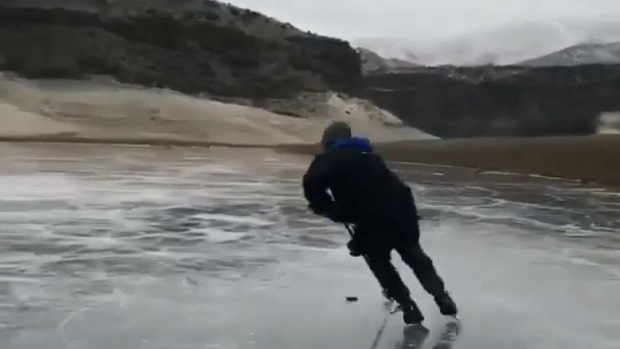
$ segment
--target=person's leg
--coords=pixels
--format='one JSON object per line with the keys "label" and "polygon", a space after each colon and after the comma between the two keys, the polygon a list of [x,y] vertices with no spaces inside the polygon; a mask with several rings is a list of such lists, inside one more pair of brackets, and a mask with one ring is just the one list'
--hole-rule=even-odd
{"label": "person's leg", "polygon": [[424,318],[417,305],[411,298],[409,290],[402,280],[398,272],[391,262],[390,249],[376,250],[376,249],[365,254],[365,257],[369,267],[383,288],[386,297],[393,299],[400,305],[403,311],[403,318],[405,322],[409,324],[422,322]]}
{"label": "person's leg", "polygon": [[402,259],[412,270],[424,289],[433,296],[443,315],[456,315],[457,309],[455,304],[445,289],[445,285],[442,279],[439,275],[430,257],[425,252],[417,241],[407,241],[399,245],[396,249]]}
{"label": "person's leg", "polygon": [[398,272],[391,262],[390,250],[385,251],[374,251],[364,254],[369,267],[375,277],[386,292],[386,297],[393,299],[400,304],[401,302],[410,300],[410,293],[407,287],[402,280]]}
{"label": "person's leg", "polygon": [[404,262],[411,268],[423,287],[429,294],[434,295],[444,292],[445,288],[444,282],[438,274],[431,259],[423,250],[419,244],[411,242],[397,247],[396,249]]}

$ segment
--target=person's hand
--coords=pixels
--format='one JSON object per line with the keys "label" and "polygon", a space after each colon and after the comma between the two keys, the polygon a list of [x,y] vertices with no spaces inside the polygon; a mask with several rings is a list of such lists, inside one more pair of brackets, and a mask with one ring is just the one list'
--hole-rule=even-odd
{"label": "person's hand", "polygon": [[360,247],[358,242],[354,239],[352,239],[347,243],[347,247],[349,250],[350,255],[354,257],[357,257],[362,255],[361,247]]}

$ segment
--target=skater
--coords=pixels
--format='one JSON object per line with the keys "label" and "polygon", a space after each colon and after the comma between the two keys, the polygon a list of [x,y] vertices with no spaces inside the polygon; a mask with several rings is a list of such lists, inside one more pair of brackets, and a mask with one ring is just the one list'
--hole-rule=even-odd
{"label": "skater", "polygon": [[404,322],[408,324],[419,324],[424,320],[424,316],[410,296],[409,290],[390,261],[392,250],[396,250],[407,265],[411,268],[423,287],[434,299],[442,315],[457,315],[457,308],[447,291],[430,258],[423,250],[419,242],[420,234],[417,210],[411,189],[393,172],[389,169],[382,158],[373,152],[373,147],[368,139],[352,136],[351,128],[345,122],[334,122],[325,129],[321,142],[324,151],[316,156],[303,177],[304,196],[308,200],[310,209],[315,213],[336,222],[354,226],[355,233],[347,245],[352,256],[364,255],[372,272],[386,292],[385,296],[397,302],[402,309]]}

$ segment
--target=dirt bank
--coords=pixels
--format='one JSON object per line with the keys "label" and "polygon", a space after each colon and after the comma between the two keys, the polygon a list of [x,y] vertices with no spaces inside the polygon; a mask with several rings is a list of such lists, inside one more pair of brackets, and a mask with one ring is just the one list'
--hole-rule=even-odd
{"label": "dirt bank", "polygon": [[[478,168],[483,171],[502,171],[578,179],[587,184],[594,183],[611,186],[620,187],[620,136],[612,135],[599,135],[586,137],[509,138],[488,138],[437,140],[427,140],[383,143],[377,145],[377,150],[388,159],[394,161],[404,161]],[[301,154],[312,154],[317,150],[316,146],[284,146],[279,150]]]}

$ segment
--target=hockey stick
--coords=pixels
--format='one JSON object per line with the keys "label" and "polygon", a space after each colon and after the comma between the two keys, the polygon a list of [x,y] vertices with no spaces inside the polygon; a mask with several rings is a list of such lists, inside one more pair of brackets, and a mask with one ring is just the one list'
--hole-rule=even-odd
{"label": "hockey stick", "polygon": [[[380,288],[382,289],[382,294],[391,304],[394,300],[394,299],[388,296],[387,290],[380,284]],[[355,234],[350,226],[350,225],[345,223],[344,225],[348,232],[352,240],[354,238]],[[369,258],[366,254],[362,253],[362,255],[367,265],[374,275],[374,271],[372,270]]]}

